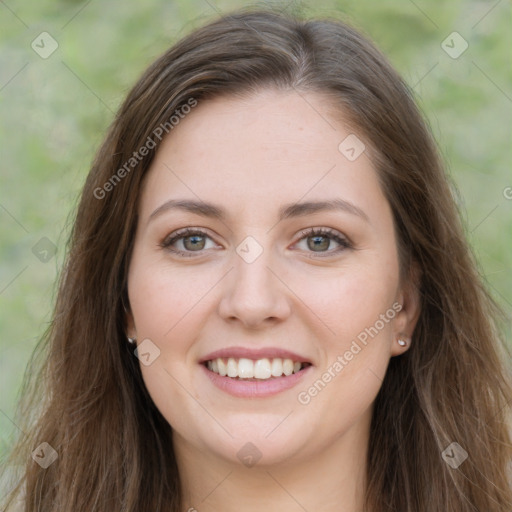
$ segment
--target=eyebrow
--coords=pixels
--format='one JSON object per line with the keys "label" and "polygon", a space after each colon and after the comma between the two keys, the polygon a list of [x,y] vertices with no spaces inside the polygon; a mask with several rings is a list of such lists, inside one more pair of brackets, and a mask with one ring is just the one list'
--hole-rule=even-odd
{"label": "eyebrow", "polygon": [[[279,221],[295,217],[303,216],[323,211],[341,211],[355,215],[369,223],[369,218],[364,211],[349,201],[339,198],[323,201],[311,201],[299,203],[292,203],[284,205],[279,209],[278,218]],[[227,219],[227,214],[223,207],[208,202],[184,199],[172,199],[167,201],[154,210],[149,217],[148,222],[165,212],[176,209],[186,211],[198,215],[223,220]]]}

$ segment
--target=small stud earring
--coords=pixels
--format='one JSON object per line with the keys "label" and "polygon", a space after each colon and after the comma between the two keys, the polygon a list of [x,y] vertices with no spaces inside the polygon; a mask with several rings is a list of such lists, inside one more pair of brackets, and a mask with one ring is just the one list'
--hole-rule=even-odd
{"label": "small stud earring", "polygon": [[407,341],[403,339],[398,339],[398,344],[402,347],[408,346],[407,345]]}
{"label": "small stud earring", "polygon": [[134,344],[136,340],[136,338],[127,337],[127,341],[131,344]]}

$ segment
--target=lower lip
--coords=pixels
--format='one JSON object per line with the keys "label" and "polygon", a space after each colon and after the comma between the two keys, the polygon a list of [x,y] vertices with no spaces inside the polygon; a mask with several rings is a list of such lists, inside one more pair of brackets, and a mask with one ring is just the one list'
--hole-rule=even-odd
{"label": "lower lip", "polygon": [[308,366],[297,373],[285,376],[258,381],[254,380],[239,380],[228,377],[223,377],[216,373],[211,371],[205,366],[201,364],[203,370],[214,385],[223,391],[233,396],[245,398],[262,398],[272,396],[291,388],[300,382],[304,375],[311,370],[313,366]]}

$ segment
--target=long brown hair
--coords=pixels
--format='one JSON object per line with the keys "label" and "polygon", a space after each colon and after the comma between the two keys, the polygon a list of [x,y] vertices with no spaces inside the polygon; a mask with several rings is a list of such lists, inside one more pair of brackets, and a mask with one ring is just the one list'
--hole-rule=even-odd
{"label": "long brown hair", "polygon": [[[437,149],[408,88],[379,51],[354,29],[337,20],[302,20],[287,14],[247,9],[224,16],[182,39],[148,68],[121,106],[86,180],[70,240],[68,255],[62,274],[52,324],[39,346],[46,362],[20,409],[20,416],[34,420],[13,453],[12,464],[23,464],[23,474],[14,493],[23,496],[26,511],[124,512],[181,510],[179,474],[172,448],[172,430],[153,403],[143,383],[139,367],[125,336],[127,270],[137,221],[137,205],[142,182],[158,146],[154,129],[164,125],[172,138],[170,118],[193,101],[202,102],[215,96],[254,92],[263,88],[327,93],[367,145],[395,219],[402,275],[409,276],[416,267],[421,297],[421,313],[409,352],[392,359],[375,404],[370,436],[367,476],[366,510],[373,512],[510,512],[512,505],[510,467],[512,448],[509,427],[512,390],[505,343],[500,339],[495,320],[500,312],[484,288],[466,240]],[[29,455],[44,441],[55,449],[59,458],[44,470]],[[457,469],[446,461],[462,448],[469,455]],[[144,158],[129,160],[151,137],[156,143]]]}

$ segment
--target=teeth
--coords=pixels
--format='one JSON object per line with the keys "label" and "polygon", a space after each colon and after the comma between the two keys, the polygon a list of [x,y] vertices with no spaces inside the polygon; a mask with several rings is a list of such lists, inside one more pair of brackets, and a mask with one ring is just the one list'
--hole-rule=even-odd
{"label": "teeth", "polygon": [[286,376],[288,376],[292,374],[294,369],[294,364],[292,360],[290,359],[285,359],[283,362],[283,371]]}
{"label": "teeth", "polygon": [[254,377],[260,379],[267,379],[271,377],[271,367],[269,359],[265,358],[266,359],[261,359],[254,362]]}
{"label": "teeth", "polygon": [[221,358],[220,358],[216,360],[218,367],[218,373],[222,376],[226,376],[227,374],[227,366]]}
{"label": "teeth", "polygon": [[271,360],[267,358],[260,359],[255,361],[245,358],[236,359],[228,357],[227,361],[221,358],[218,358],[207,362],[208,369],[222,376],[244,379],[258,379],[265,380],[274,377],[288,376],[301,370],[303,366],[301,362],[295,362],[290,359],[275,358]]}
{"label": "teeth", "polygon": [[281,376],[283,372],[283,363],[282,359],[278,358],[274,358],[272,362],[271,371],[272,376],[277,377]]}
{"label": "teeth", "polygon": [[238,366],[234,358],[229,358],[227,364],[227,376],[232,377],[238,377],[239,375],[238,370]]}
{"label": "teeth", "polygon": [[[254,364],[252,360],[244,358],[240,358],[238,362],[238,376],[241,378],[253,378],[254,376]],[[235,363],[236,365],[236,360]]]}

